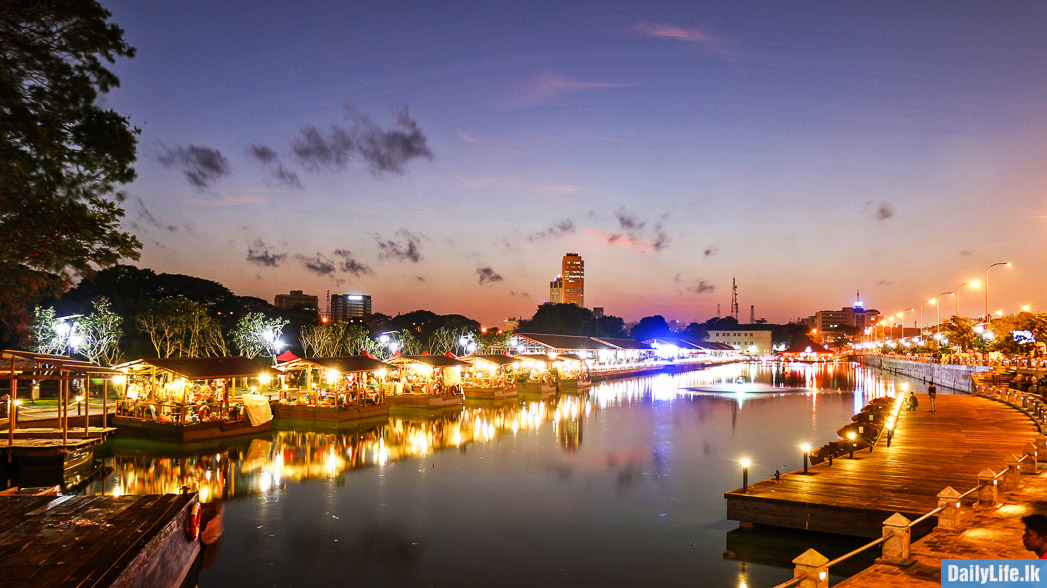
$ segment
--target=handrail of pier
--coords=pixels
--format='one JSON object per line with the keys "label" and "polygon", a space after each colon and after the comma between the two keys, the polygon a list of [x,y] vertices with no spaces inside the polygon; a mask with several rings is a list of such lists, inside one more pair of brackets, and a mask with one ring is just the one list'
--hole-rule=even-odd
{"label": "handrail of pier", "polygon": [[884,536],[872,541],[856,549],[833,560],[829,561],[826,565],[827,568],[833,565],[840,563],[853,556],[872,547],[886,542],[889,538],[888,536]]}
{"label": "handrail of pier", "polygon": [[798,584],[807,578],[803,576],[795,577],[787,581],[777,585],[773,588],[789,588]]}

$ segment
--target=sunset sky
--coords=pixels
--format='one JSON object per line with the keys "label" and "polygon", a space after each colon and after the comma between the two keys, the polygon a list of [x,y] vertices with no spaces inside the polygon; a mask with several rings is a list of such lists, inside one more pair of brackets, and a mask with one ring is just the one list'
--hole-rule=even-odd
{"label": "sunset sky", "polygon": [[[141,129],[137,181],[127,187],[127,225],[144,243],[140,266],[218,280],[239,294],[267,298],[296,288],[323,297],[327,291],[370,293],[375,311],[390,314],[421,309],[462,314],[492,325],[511,315],[529,317],[545,298],[565,252],[578,252],[585,259],[587,304],[632,321],[652,313],[687,322],[729,312],[732,276],[737,278],[743,322],[754,304],[757,316],[777,322],[851,304],[859,287],[867,306],[894,313],[983,275],[992,262],[1013,261],[991,272],[990,309],[1047,308],[1047,4],[1040,2],[974,3],[684,2],[267,2],[102,0],[139,54],[114,66],[123,84],[105,100]],[[981,315],[985,290],[964,287],[960,314]]]}

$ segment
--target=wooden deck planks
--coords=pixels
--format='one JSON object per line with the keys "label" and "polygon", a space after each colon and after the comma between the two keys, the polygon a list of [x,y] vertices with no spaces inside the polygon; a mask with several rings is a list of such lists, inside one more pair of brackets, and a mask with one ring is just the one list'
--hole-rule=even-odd
{"label": "wooden deck planks", "polygon": [[114,579],[193,497],[176,495],[114,497],[75,497],[65,500],[48,497],[0,497],[0,586],[71,586],[94,585],[101,578]]}
{"label": "wooden deck planks", "polygon": [[784,474],[778,484],[769,479],[750,485],[748,494],[742,494],[740,488],[727,493],[728,517],[743,522],[834,532],[866,536],[879,537],[878,526],[883,513],[899,512],[913,518],[937,507],[936,495],[948,485],[963,493],[976,485],[978,472],[987,466],[997,472],[1004,468],[1003,460],[1011,454],[1020,455],[1025,444],[1036,437],[1037,431],[1029,418],[1011,407],[984,398],[965,395],[938,395],[936,412],[930,412],[927,397],[921,397],[920,410],[902,413],[891,448],[879,444],[871,454],[867,449],[855,453],[855,459],[836,458],[833,466],[819,465],[805,475],[800,471]]}

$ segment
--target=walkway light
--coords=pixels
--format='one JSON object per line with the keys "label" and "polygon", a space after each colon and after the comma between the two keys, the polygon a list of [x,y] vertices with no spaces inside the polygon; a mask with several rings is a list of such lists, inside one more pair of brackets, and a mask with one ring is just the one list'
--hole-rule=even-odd
{"label": "walkway light", "polygon": [[741,462],[743,474],[743,494],[746,494],[748,490],[748,470],[750,463],[750,459],[742,459]]}
{"label": "walkway light", "polygon": [[808,474],[808,464],[809,460],[810,444],[802,444],[803,456],[803,464],[804,474]]}
{"label": "walkway light", "polygon": [[852,431],[847,434],[848,439],[851,443],[851,449],[849,457],[851,459],[853,459],[855,447],[856,445],[855,440],[857,435]]}

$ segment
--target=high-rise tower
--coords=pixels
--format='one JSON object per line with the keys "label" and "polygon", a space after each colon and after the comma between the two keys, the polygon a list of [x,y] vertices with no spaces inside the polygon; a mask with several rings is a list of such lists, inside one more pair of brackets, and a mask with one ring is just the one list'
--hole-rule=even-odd
{"label": "high-rise tower", "polygon": [[562,265],[563,297],[563,303],[569,303],[574,304],[580,307],[584,307],[584,263],[580,255],[576,253],[568,253],[563,256]]}

